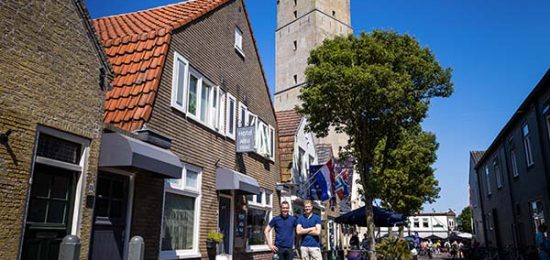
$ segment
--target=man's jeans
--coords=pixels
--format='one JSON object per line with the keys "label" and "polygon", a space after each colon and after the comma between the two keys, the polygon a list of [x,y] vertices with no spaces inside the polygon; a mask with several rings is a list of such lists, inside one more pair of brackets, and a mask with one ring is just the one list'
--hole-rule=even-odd
{"label": "man's jeans", "polygon": [[294,253],[292,248],[288,248],[278,247],[277,256],[278,254],[279,260],[293,260]]}

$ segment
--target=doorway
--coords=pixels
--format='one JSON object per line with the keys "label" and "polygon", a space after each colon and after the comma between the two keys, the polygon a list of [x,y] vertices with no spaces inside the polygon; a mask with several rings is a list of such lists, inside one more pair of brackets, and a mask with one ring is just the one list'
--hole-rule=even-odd
{"label": "doorway", "polygon": [[22,260],[41,260],[58,259],[59,246],[63,238],[70,233],[71,222],[75,191],[75,177],[78,176],[78,172],[41,164],[36,164],[34,171],[33,183],[32,183],[26,222],[22,253]]}
{"label": "doorway", "polygon": [[233,205],[233,196],[222,194],[220,194],[219,199],[218,227],[220,233],[223,234],[223,240],[219,247],[219,253],[222,254],[232,255],[233,251],[233,230],[234,222],[233,215],[234,210]]}
{"label": "doorway", "polygon": [[92,237],[91,259],[101,259],[120,260],[124,259],[125,249],[126,242],[129,236],[127,226],[128,200],[130,181],[130,176],[100,172],[97,179],[97,186],[94,213]]}

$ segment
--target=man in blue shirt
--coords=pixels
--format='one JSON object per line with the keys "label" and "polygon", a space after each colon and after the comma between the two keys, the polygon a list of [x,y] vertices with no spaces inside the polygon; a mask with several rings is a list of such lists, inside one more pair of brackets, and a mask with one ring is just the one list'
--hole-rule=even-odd
{"label": "man in blue shirt", "polygon": [[300,249],[302,257],[302,260],[322,260],[322,256],[320,246],[321,221],[320,217],[312,212],[313,208],[311,200],[304,200],[304,214],[299,217],[296,230],[298,235],[301,236],[301,247]]}
{"label": "man in blue shirt", "polygon": [[[293,216],[289,215],[289,202],[283,201],[280,206],[281,206],[281,214],[273,218],[269,223],[264,230],[264,235],[269,247],[272,251],[278,255],[279,259],[284,260],[293,260],[293,247],[295,238],[296,218]],[[272,229],[275,229],[275,244],[272,243],[270,233]]]}

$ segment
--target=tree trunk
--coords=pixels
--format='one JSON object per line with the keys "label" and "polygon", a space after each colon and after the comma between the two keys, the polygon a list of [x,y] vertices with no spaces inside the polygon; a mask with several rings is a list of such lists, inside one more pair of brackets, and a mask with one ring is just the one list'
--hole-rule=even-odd
{"label": "tree trunk", "polygon": [[399,226],[399,237],[402,238],[404,237],[404,226]]}
{"label": "tree trunk", "polygon": [[374,224],[373,209],[372,205],[373,199],[366,196],[365,203],[366,204],[365,211],[366,209],[367,232],[368,246],[371,251],[368,252],[368,259],[371,260],[376,260],[375,247],[375,234],[374,230],[375,226]]}

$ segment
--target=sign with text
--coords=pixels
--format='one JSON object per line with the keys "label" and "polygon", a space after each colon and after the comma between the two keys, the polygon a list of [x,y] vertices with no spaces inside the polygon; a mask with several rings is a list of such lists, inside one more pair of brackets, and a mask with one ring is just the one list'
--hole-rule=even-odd
{"label": "sign with text", "polygon": [[250,152],[254,152],[255,150],[255,128],[256,127],[253,126],[249,127],[242,127],[235,129],[237,130],[236,135],[236,152],[239,153]]}

